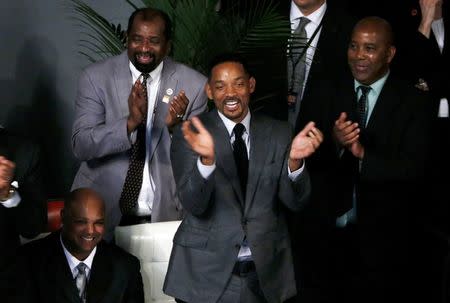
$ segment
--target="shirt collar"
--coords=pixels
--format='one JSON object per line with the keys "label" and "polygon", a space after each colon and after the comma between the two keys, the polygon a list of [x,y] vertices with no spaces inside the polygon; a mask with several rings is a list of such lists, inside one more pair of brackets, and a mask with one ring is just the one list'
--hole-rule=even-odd
{"label": "shirt collar", "polygon": [[[229,119],[219,111],[218,112],[219,116],[223,122],[227,130],[230,137],[232,136],[234,127],[237,123]],[[244,125],[247,133],[248,135],[249,133],[250,120],[251,116],[250,111],[249,110],[247,114],[244,118],[240,123]]]}
{"label": "shirt collar", "polygon": [[[152,71],[149,74],[152,80],[152,82],[154,81],[155,83],[160,80],[159,79],[161,75],[163,67],[163,62],[165,61],[161,61],[161,63]],[[141,72],[133,65],[131,61],[129,61],[129,67],[133,78],[133,82],[135,82],[141,76],[142,72]]]}
{"label": "shirt collar", "polygon": [[386,74],[382,77],[376,81],[369,85],[365,85],[361,83],[355,79],[354,82],[354,89],[357,94],[358,92],[358,87],[361,86],[367,86],[371,88],[377,96],[378,95],[379,95],[390,73],[389,69]]}
{"label": "shirt collar", "polygon": [[[327,2],[325,1],[318,9],[306,17],[314,24],[317,26],[319,25],[325,13],[327,6]],[[294,2],[295,1],[291,1],[290,19],[291,23],[295,22],[297,20],[302,17],[305,17],[301,11],[298,7]]]}
{"label": "shirt collar", "polygon": [[77,267],[79,263],[83,262],[88,268],[90,270],[91,270],[94,256],[95,256],[97,247],[95,247],[86,259],[82,261],[79,260],[70,253],[65,246],[62,240],[62,236],[60,233],[60,242],[63,248],[64,253],[68,262],[71,272],[73,272],[75,267]]}

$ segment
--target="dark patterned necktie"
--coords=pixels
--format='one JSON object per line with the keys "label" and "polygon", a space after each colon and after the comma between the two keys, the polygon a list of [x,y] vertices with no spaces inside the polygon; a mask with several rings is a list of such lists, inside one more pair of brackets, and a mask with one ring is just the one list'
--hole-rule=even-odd
{"label": "dark patterned necktie", "polygon": [[367,86],[360,86],[357,88],[361,90],[361,95],[358,101],[359,122],[360,129],[361,128],[365,128],[366,125],[368,112],[367,113],[368,103],[367,96],[371,89],[371,87]]}
{"label": "dark patterned necktie", "polygon": [[235,125],[233,130],[235,138],[233,145],[233,152],[236,165],[240,181],[240,183],[244,198],[245,198],[245,194],[246,190],[248,173],[248,164],[249,162],[248,157],[247,148],[242,136],[245,130],[245,126],[240,123]]}
{"label": "dark patterned necktie", "polygon": [[86,301],[86,292],[87,276],[86,271],[87,265],[82,262],[80,262],[77,267],[78,273],[75,279],[77,290],[78,288],[79,296],[83,303],[87,302]]}
{"label": "dark patterned necktie", "polygon": [[[122,214],[127,214],[136,207],[142,184],[146,153],[146,133],[147,115],[145,112],[145,116],[142,121],[142,123],[136,128],[137,132],[136,141],[132,144],[130,157],[129,166],[120,198],[119,203]],[[149,77],[149,73],[142,73],[142,82],[144,95],[146,99],[148,99],[147,90],[147,80]]]}

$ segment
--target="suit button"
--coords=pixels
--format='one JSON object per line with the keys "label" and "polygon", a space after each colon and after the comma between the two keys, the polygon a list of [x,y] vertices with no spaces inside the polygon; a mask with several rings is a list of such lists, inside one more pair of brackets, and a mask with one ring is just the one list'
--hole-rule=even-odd
{"label": "suit button", "polygon": [[242,218],[241,222],[243,226],[247,225],[248,220],[246,219],[248,218]]}

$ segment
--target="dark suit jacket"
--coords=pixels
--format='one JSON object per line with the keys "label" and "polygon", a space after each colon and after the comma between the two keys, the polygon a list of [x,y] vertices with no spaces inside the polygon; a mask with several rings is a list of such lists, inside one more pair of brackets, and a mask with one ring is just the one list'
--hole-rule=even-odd
{"label": "dark suit jacket", "polygon": [[[407,83],[396,79],[391,74],[386,81],[368,122],[366,129],[362,131],[360,140],[365,149],[365,154],[359,171],[358,159],[346,150],[341,158],[339,177],[336,181],[341,185],[335,202],[343,206],[341,214],[352,207],[353,191],[356,190],[357,225],[359,229],[359,236],[357,246],[360,250],[363,272],[374,283],[380,283],[373,287],[383,285],[389,287],[394,286],[387,284],[397,279],[399,273],[405,274],[411,259],[409,255],[415,251],[410,246],[418,213],[427,207],[423,194],[426,163],[428,155],[430,131],[430,110],[427,98]],[[336,119],[341,112],[347,112],[350,120],[357,121],[357,104],[353,81],[342,85],[341,94],[337,98],[335,108]],[[401,289],[399,284],[397,289]]]}
{"label": "dark suit jacket", "polygon": [[312,198],[314,202],[309,205],[315,208],[324,216],[328,216],[330,212],[328,201],[333,198],[328,195],[331,191],[323,190],[333,185],[331,172],[336,163],[336,156],[334,152],[334,144],[330,131],[333,122],[331,109],[332,101],[338,88],[339,79],[348,72],[347,57],[347,47],[354,21],[347,13],[332,2],[327,1],[327,8],[322,20],[322,27],[316,49],[312,61],[298,115],[295,130],[297,134],[309,121],[314,121],[316,125],[324,134],[324,141],[318,149],[308,160],[308,167],[311,174],[312,186]]}
{"label": "dark suit jacket", "polygon": [[[443,5],[443,13],[445,33],[443,53],[440,52],[436,39],[432,31],[429,38],[427,38],[417,30],[421,21],[420,8],[417,3],[404,6],[403,22],[397,26],[401,32],[399,35],[398,67],[403,74],[413,85],[417,83],[420,78],[426,81],[433,98],[435,116],[437,116],[438,107],[440,98],[446,98],[450,101],[450,5]],[[416,14],[411,13],[415,10]]]}
{"label": "dark suit jacket", "polygon": [[400,44],[398,52],[399,58],[397,66],[399,70],[412,86],[418,83],[419,79],[423,79],[428,84],[430,96],[431,94],[433,127],[431,134],[432,138],[432,153],[428,167],[430,177],[428,185],[431,206],[426,213],[429,223],[450,235],[450,198],[447,187],[450,181],[450,176],[448,172],[450,168],[450,160],[448,156],[450,152],[450,118],[438,118],[438,111],[441,98],[446,98],[450,103],[450,3],[443,3],[443,16],[445,33],[443,50],[441,54],[433,32],[428,39],[417,30],[421,20],[420,9],[417,0],[410,0],[410,6],[405,5],[403,23],[398,27],[402,30],[399,39]]}
{"label": "dark suit jacket", "polygon": [[[66,303],[81,303],[77,289],[60,241],[60,232],[54,232],[45,238],[28,243],[21,248],[18,263],[19,284],[18,288],[22,295],[19,302]],[[139,260],[135,257],[115,246],[102,241],[97,247],[97,251],[93,261],[90,276],[87,287],[87,302],[92,303],[120,303],[144,303],[143,287]]]}
{"label": "dark suit jacket", "polygon": [[287,154],[291,142],[291,138],[288,125],[284,122],[272,120],[263,116],[252,114],[250,125],[250,141],[249,174],[245,202],[243,198],[235,165],[229,135],[216,110],[198,116],[214,138],[216,157],[216,169],[206,181],[200,174],[197,167],[198,154],[191,152],[179,128],[174,133],[171,155],[176,183],[181,202],[187,213],[174,238],[174,244],[163,290],[168,294],[188,302],[216,302],[227,284],[237,257],[240,245],[247,236],[261,287],[267,302],[282,302],[296,294],[296,290],[292,262],[290,243],[285,218],[285,208],[298,211],[304,205],[310,190],[308,172],[304,171],[299,179],[293,182],[288,178],[287,167]]}
{"label": "dark suit jacket", "polygon": [[4,129],[0,129],[0,155],[5,157],[12,161],[16,164],[14,179],[19,185],[18,191],[21,197],[21,202],[17,207],[7,208],[0,204],[0,273],[20,244],[19,235],[31,238],[44,230],[47,219],[47,211],[45,193],[43,184],[40,151],[37,146],[23,138],[17,137],[9,133]]}

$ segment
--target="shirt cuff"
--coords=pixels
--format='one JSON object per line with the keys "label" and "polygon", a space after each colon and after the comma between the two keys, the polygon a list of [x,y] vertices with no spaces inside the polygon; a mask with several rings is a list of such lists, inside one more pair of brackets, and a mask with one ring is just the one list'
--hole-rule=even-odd
{"label": "shirt cuff", "polygon": [[6,208],[11,208],[16,207],[20,204],[21,200],[20,194],[16,191],[12,196],[12,197],[5,201],[1,202],[0,201],[0,205],[1,205]]}
{"label": "shirt cuff", "polygon": [[292,172],[291,172],[288,164],[288,176],[291,181],[296,181],[296,179],[300,176],[304,169],[305,165],[305,159],[303,159],[303,163],[301,167],[298,169]]}
{"label": "shirt cuff", "polygon": [[198,157],[197,163],[197,167],[201,175],[204,179],[207,179],[214,171],[216,167],[216,163],[215,162],[211,165],[205,165],[201,163],[200,157]]}

